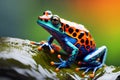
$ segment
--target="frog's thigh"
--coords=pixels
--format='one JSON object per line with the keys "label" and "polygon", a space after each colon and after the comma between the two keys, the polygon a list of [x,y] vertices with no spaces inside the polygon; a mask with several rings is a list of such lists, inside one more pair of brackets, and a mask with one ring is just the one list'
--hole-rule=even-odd
{"label": "frog's thigh", "polygon": [[84,60],[85,62],[89,62],[94,61],[98,58],[102,59],[101,60],[101,64],[102,62],[104,64],[106,57],[107,51],[107,47],[105,46],[103,46],[97,49],[93,52],[92,52],[85,57]]}

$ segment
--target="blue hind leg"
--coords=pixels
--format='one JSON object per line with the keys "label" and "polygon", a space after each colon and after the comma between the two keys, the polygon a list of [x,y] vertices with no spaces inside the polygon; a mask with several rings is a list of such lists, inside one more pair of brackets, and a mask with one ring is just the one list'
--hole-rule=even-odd
{"label": "blue hind leg", "polygon": [[86,66],[85,67],[77,68],[75,69],[78,70],[84,70],[86,71],[82,73],[84,74],[81,75],[83,75],[89,71],[91,68],[93,71],[93,73],[89,75],[91,76],[89,77],[94,77],[94,75],[97,69],[101,68],[104,64],[105,62],[107,51],[107,50],[106,46],[103,46],[99,48],[93,52],[92,52],[89,54],[84,58],[84,62],[86,62]]}

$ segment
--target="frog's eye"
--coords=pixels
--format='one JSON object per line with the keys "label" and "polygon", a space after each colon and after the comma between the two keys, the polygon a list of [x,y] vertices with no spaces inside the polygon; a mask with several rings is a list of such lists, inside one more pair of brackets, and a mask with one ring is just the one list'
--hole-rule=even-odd
{"label": "frog's eye", "polygon": [[43,11],[43,15],[52,15],[52,12],[48,10],[44,12]]}
{"label": "frog's eye", "polygon": [[58,25],[60,23],[60,19],[59,16],[55,15],[54,14],[51,18],[51,21],[53,25]]}

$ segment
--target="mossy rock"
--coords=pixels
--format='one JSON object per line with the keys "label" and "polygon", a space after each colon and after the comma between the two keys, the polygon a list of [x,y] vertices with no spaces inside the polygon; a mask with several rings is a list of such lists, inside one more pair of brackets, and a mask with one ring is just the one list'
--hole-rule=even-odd
{"label": "mossy rock", "polygon": [[[120,71],[120,67],[110,66],[105,66],[98,70],[97,71],[95,76],[93,79],[89,77],[89,75],[91,72],[91,71],[83,77],[81,75],[83,71],[80,71],[76,72],[75,69],[77,67],[79,67],[76,63],[72,64],[70,68],[66,68],[62,69],[58,72],[55,72],[55,66],[51,66],[50,63],[52,61],[59,61],[59,59],[57,57],[58,53],[59,55],[60,53],[59,52],[55,52],[54,54],[49,53],[49,51],[45,49],[41,51],[39,51],[37,50],[37,46],[33,45],[31,45],[29,40],[25,40],[16,38],[5,37],[1,37],[0,40],[0,80],[35,80],[113,80],[117,78],[118,77],[119,79]],[[61,57],[65,59],[68,57],[64,54],[61,54],[63,56]]]}

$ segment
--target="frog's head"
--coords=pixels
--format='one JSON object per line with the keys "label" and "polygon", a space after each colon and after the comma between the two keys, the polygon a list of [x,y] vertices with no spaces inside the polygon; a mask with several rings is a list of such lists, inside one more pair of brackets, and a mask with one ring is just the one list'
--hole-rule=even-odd
{"label": "frog's head", "polygon": [[55,32],[53,33],[58,32],[59,34],[61,25],[60,17],[56,15],[53,15],[52,12],[47,10],[47,11],[44,12],[42,16],[39,16],[37,22],[41,27],[45,28],[48,32],[52,33]]}

